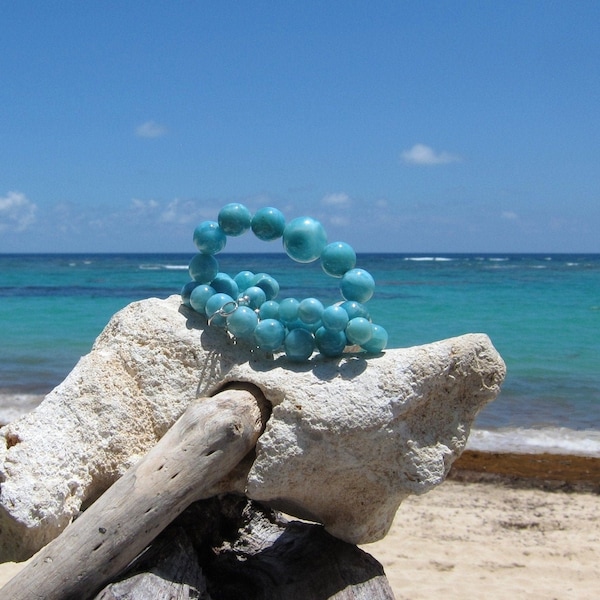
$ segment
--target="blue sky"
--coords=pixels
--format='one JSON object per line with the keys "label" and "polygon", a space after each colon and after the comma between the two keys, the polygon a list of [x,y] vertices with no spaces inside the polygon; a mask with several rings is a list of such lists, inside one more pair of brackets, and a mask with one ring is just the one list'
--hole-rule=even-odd
{"label": "blue sky", "polygon": [[[137,2],[35,2],[3,1],[0,66],[0,252],[193,252],[192,231],[199,221],[216,218],[219,208],[229,202],[242,202],[252,210],[268,205],[280,208],[289,219],[307,214],[324,222],[330,241],[347,241],[359,251],[426,252],[600,252],[600,3],[595,1],[299,2]],[[229,240],[227,251],[281,251],[279,243],[260,242],[248,234]]]}

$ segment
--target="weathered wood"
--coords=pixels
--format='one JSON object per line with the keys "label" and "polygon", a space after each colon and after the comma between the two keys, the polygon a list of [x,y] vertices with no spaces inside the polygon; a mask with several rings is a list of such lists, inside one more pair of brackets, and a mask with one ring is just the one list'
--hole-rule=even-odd
{"label": "weathered wood", "polygon": [[[332,537],[319,525],[286,520],[278,514],[244,498],[230,495],[194,503],[167,529],[154,542],[148,552],[138,559],[121,581],[108,585],[94,600],[158,600],[164,598],[218,600],[393,600],[394,596],[380,564],[372,557],[355,546]],[[199,571],[194,571],[189,562],[199,560]],[[170,561],[165,558],[170,552],[176,554]],[[168,590],[168,594],[159,594],[157,590]]]}
{"label": "weathered wood", "polygon": [[89,597],[126,567],[165,527],[194,501],[211,496],[219,481],[232,470],[253,447],[264,427],[267,405],[258,388],[229,389],[213,397],[196,400],[150,452],[121,478],[64,531],[59,537],[42,549],[26,567],[2,589],[2,597],[12,600],[82,600]]}
{"label": "weathered wood", "polygon": [[199,563],[199,558],[185,530],[180,526],[169,526],[152,544],[150,548],[134,563],[134,570],[125,578],[109,585],[96,596],[96,600],[211,600],[206,588],[206,581]]}

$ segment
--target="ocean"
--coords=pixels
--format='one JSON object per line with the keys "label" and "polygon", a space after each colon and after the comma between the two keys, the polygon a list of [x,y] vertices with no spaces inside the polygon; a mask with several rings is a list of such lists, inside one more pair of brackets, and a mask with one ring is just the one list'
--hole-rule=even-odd
{"label": "ocean", "polygon": [[[361,254],[356,265],[369,271],[376,281],[375,295],[368,303],[373,321],[385,327],[389,335],[388,347],[408,347],[470,332],[487,333],[507,364],[508,373],[499,398],[480,413],[470,439],[470,447],[485,450],[550,451],[600,456],[600,255],[530,254],[445,254],[441,255]],[[32,407],[67,375],[116,311],[133,301],[151,297],[165,298],[178,293],[189,278],[186,268],[193,254],[172,254],[0,255],[0,411],[10,415],[11,408]],[[220,270],[234,276],[238,271],[268,272],[281,283],[280,297],[317,297],[324,303],[339,301],[338,280],[325,276],[318,263],[296,264],[283,254],[217,254]]]}

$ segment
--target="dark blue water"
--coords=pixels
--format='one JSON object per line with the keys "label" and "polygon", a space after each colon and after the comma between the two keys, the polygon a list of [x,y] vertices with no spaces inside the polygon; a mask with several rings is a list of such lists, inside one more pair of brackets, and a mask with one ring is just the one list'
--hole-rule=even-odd
{"label": "dark blue water", "polygon": [[[499,399],[484,410],[477,421],[478,428],[567,428],[571,430],[600,430],[600,255],[457,255],[429,256],[373,254],[359,256],[358,266],[371,272],[377,283],[375,294],[368,304],[373,320],[388,329],[390,347],[407,347],[469,332],[486,332],[507,363],[508,375]],[[149,297],[164,298],[178,292],[189,279],[186,267],[192,255],[0,255],[0,394],[43,394],[62,381],[81,355],[86,353],[112,314],[130,302]],[[284,255],[266,254],[218,255],[220,270],[233,275],[242,270],[271,273],[281,284],[280,298],[314,296],[326,303],[340,300],[336,279],[325,276],[318,263],[296,264]]]}

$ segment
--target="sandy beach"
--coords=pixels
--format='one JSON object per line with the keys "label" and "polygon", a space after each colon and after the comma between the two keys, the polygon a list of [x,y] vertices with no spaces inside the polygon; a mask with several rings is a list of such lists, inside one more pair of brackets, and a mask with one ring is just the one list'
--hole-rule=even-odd
{"label": "sandy beach", "polygon": [[397,600],[418,600],[442,598],[453,600],[468,598],[550,600],[594,599],[598,597],[600,538],[599,496],[589,493],[552,492],[538,489],[516,489],[499,484],[448,481],[424,496],[409,498],[401,505],[389,535],[381,541],[362,547],[382,563]]}
{"label": "sandy beach", "polygon": [[[511,598],[534,600],[591,600],[598,597],[600,542],[600,458],[554,455],[529,455],[465,452],[455,465],[448,480],[432,491],[420,497],[410,497],[401,505],[389,534],[383,540],[362,547],[382,563],[397,600],[413,600],[481,598],[488,600]],[[0,566],[0,586],[9,580],[24,564],[8,563]]]}

